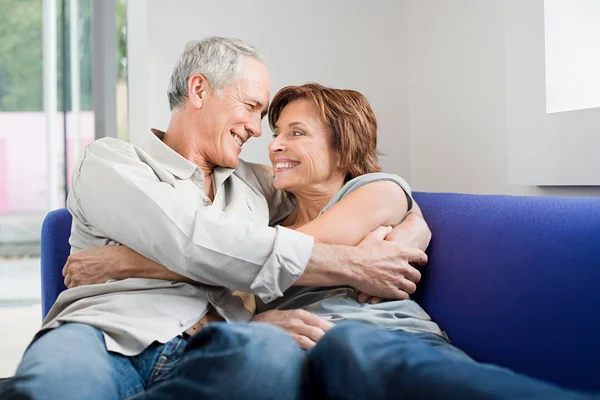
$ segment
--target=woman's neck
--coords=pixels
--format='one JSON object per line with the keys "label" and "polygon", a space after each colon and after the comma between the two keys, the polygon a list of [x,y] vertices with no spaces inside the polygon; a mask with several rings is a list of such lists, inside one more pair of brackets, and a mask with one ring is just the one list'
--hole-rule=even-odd
{"label": "woman's neck", "polygon": [[343,186],[343,179],[338,182],[331,182],[325,186],[322,185],[299,192],[292,192],[296,199],[296,208],[282,224],[291,229],[296,229],[308,223],[317,218],[320,213]]}

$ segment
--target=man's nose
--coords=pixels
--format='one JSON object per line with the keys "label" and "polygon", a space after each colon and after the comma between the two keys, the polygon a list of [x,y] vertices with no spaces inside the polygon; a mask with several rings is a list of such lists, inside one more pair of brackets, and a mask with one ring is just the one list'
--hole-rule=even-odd
{"label": "man's nose", "polygon": [[246,124],[245,128],[249,136],[256,137],[256,138],[261,136],[262,132],[262,124],[260,119],[256,120],[254,120]]}

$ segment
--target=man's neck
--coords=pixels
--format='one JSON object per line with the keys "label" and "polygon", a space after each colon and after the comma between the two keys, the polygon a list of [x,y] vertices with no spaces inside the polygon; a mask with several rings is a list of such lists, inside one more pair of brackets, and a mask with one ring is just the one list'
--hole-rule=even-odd
{"label": "man's neck", "polygon": [[182,114],[173,113],[167,130],[163,140],[164,143],[185,158],[200,168],[203,172],[205,177],[210,177],[216,165],[208,161],[208,159],[202,147],[202,143],[197,142],[198,135],[193,135],[186,130],[186,126],[194,126],[192,121],[186,123]]}

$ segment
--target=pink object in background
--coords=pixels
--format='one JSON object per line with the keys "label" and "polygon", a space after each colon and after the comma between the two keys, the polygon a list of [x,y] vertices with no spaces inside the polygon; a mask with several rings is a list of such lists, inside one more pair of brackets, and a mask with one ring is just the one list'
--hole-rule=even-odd
{"label": "pink object in background", "polygon": [[[0,112],[0,142],[4,143],[4,153],[0,155],[0,176],[4,183],[0,183],[0,214],[26,214],[45,213],[47,209],[47,157],[45,125],[45,114],[41,112]],[[59,174],[59,205],[64,204],[63,171],[64,160],[63,149],[63,117],[61,113],[57,113],[56,124],[56,147],[53,151],[56,157]],[[80,114],[81,138],[82,148],[94,138],[94,117],[93,112],[85,111]],[[70,112],[68,118],[68,140],[67,145],[72,148],[70,142],[74,141]],[[73,153],[69,152],[70,157],[67,161],[69,172],[68,180],[70,181],[70,172],[75,162],[72,158]]]}
{"label": "pink object in background", "polygon": [[0,139],[0,215],[8,213],[8,185],[7,181],[8,176],[7,169],[7,156],[6,143],[4,139]]}

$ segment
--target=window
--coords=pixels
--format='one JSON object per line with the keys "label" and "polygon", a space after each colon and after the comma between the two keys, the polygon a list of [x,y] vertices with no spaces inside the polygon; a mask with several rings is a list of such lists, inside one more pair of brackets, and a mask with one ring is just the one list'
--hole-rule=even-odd
{"label": "window", "polygon": [[600,29],[600,2],[596,0],[545,0],[544,7],[545,28],[546,80],[546,107],[548,113],[577,110],[600,107]]}
{"label": "window", "polygon": [[[85,145],[95,139],[95,125],[93,77],[103,71],[92,68],[94,47],[92,27],[94,0],[0,0],[0,117],[0,320],[4,321],[0,330],[0,378],[12,375],[26,346],[41,324],[39,255],[40,251],[40,232],[43,219],[50,208],[64,207],[73,167]],[[116,23],[117,35],[116,51],[117,83],[115,88],[117,109],[117,137],[127,139],[126,28],[126,0],[102,0],[102,5],[111,4],[106,10],[117,10],[110,23]],[[53,99],[55,112],[49,113],[47,107],[49,97]],[[47,134],[47,123],[53,120],[50,141]]]}

